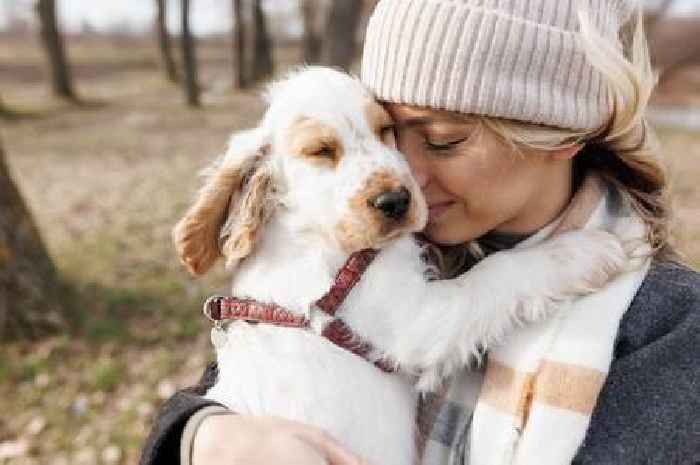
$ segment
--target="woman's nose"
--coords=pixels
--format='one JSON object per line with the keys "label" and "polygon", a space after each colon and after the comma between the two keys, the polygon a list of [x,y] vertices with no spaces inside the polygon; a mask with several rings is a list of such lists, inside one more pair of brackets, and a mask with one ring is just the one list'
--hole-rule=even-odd
{"label": "woman's nose", "polygon": [[429,181],[429,177],[427,173],[420,171],[412,169],[413,175],[420,188],[423,189],[427,186]]}
{"label": "woman's nose", "polygon": [[420,155],[412,154],[408,150],[404,152],[404,153],[412,174],[417,183],[422,190],[429,184],[430,178],[429,169],[421,158]]}

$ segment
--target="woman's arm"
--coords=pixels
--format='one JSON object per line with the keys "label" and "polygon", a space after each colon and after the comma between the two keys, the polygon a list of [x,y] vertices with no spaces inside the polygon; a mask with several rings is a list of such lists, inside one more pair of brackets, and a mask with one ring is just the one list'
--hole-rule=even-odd
{"label": "woman's arm", "polygon": [[227,415],[214,415],[207,418],[199,428],[192,446],[192,465],[274,465],[283,464],[306,465],[368,465],[364,461],[344,448],[341,444],[324,431],[315,427],[273,416]]}
{"label": "woman's arm", "polygon": [[[216,364],[212,363],[206,369],[198,385],[178,392],[169,399],[160,410],[152,430],[143,448],[140,465],[234,465],[240,463],[255,465],[270,465],[282,463],[292,463],[300,465],[368,465],[350,452],[321,429],[276,417],[227,414],[208,415],[199,423],[193,426],[190,419],[209,406],[224,406],[203,397],[207,390],[214,384],[218,372]],[[191,463],[182,463],[181,452],[183,439],[188,442],[184,445],[191,459]],[[192,427],[193,431],[183,437],[186,427]]]}
{"label": "woman's arm", "polygon": [[206,368],[199,382],[196,386],[179,391],[166,401],[159,411],[151,431],[142,450],[140,465],[176,465],[180,463],[180,443],[185,426],[191,416],[206,406],[221,405],[203,397],[206,392],[215,382],[218,372],[216,364],[211,362]]}

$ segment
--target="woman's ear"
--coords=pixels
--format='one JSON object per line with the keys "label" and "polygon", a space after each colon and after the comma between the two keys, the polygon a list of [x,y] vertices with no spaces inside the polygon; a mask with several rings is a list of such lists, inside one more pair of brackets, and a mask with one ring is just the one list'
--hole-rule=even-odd
{"label": "woman's ear", "polygon": [[[262,202],[259,188],[251,189],[254,185],[268,185],[270,181],[262,182],[263,174],[258,175],[257,171],[265,154],[269,149],[266,135],[260,127],[234,135],[230,140],[228,150],[224,156],[205,170],[205,182],[192,205],[185,215],[174,227],[172,237],[180,260],[194,276],[201,275],[207,272],[221,255],[219,244],[222,229],[230,212],[235,215],[241,205],[246,209],[255,210],[258,201]],[[255,233],[249,233],[250,243],[240,238],[241,247],[227,246],[227,250],[239,254],[237,260],[250,253]]]}

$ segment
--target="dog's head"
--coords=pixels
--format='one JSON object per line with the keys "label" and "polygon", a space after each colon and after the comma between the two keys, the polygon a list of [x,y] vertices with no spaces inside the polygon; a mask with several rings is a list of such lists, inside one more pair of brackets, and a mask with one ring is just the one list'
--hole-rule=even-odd
{"label": "dog's head", "polygon": [[268,94],[269,107],[258,128],[233,135],[224,156],[207,169],[207,179],[193,205],[174,229],[173,236],[180,258],[193,274],[204,274],[220,255],[225,256],[230,267],[251,253],[267,219],[272,215],[279,215],[284,224],[300,238],[307,237],[312,241],[322,240],[347,254],[366,248],[378,248],[399,235],[422,229],[427,219],[427,208],[419,187],[411,175],[408,165],[395,147],[392,122],[389,116],[357,80],[340,72],[324,68],[306,68],[270,86]]}

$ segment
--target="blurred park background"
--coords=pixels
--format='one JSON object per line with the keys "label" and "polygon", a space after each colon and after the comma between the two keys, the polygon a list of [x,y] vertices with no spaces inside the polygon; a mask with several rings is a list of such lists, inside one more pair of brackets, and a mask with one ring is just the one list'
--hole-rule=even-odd
{"label": "blurred park background", "polygon": [[[226,289],[226,275],[220,268],[206,279],[192,280],[177,263],[170,242],[170,229],[186,207],[198,183],[196,173],[223,148],[231,131],[254,125],[264,109],[258,95],[261,83],[300,63],[323,63],[357,72],[365,24],[375,0],[0,0],[0,413],[0,464],[136,464],[140,447],[160,403],[180,387],[193,384],[211,355],[207,326],[199,311],[205,296]],[[649,42],[660,80],[649,115],[661,138],[663,155],[671,174],[675,212],[675,241],[689,263],[698,268],[700,263],[700,0],[661,0],[645,2]]]}

